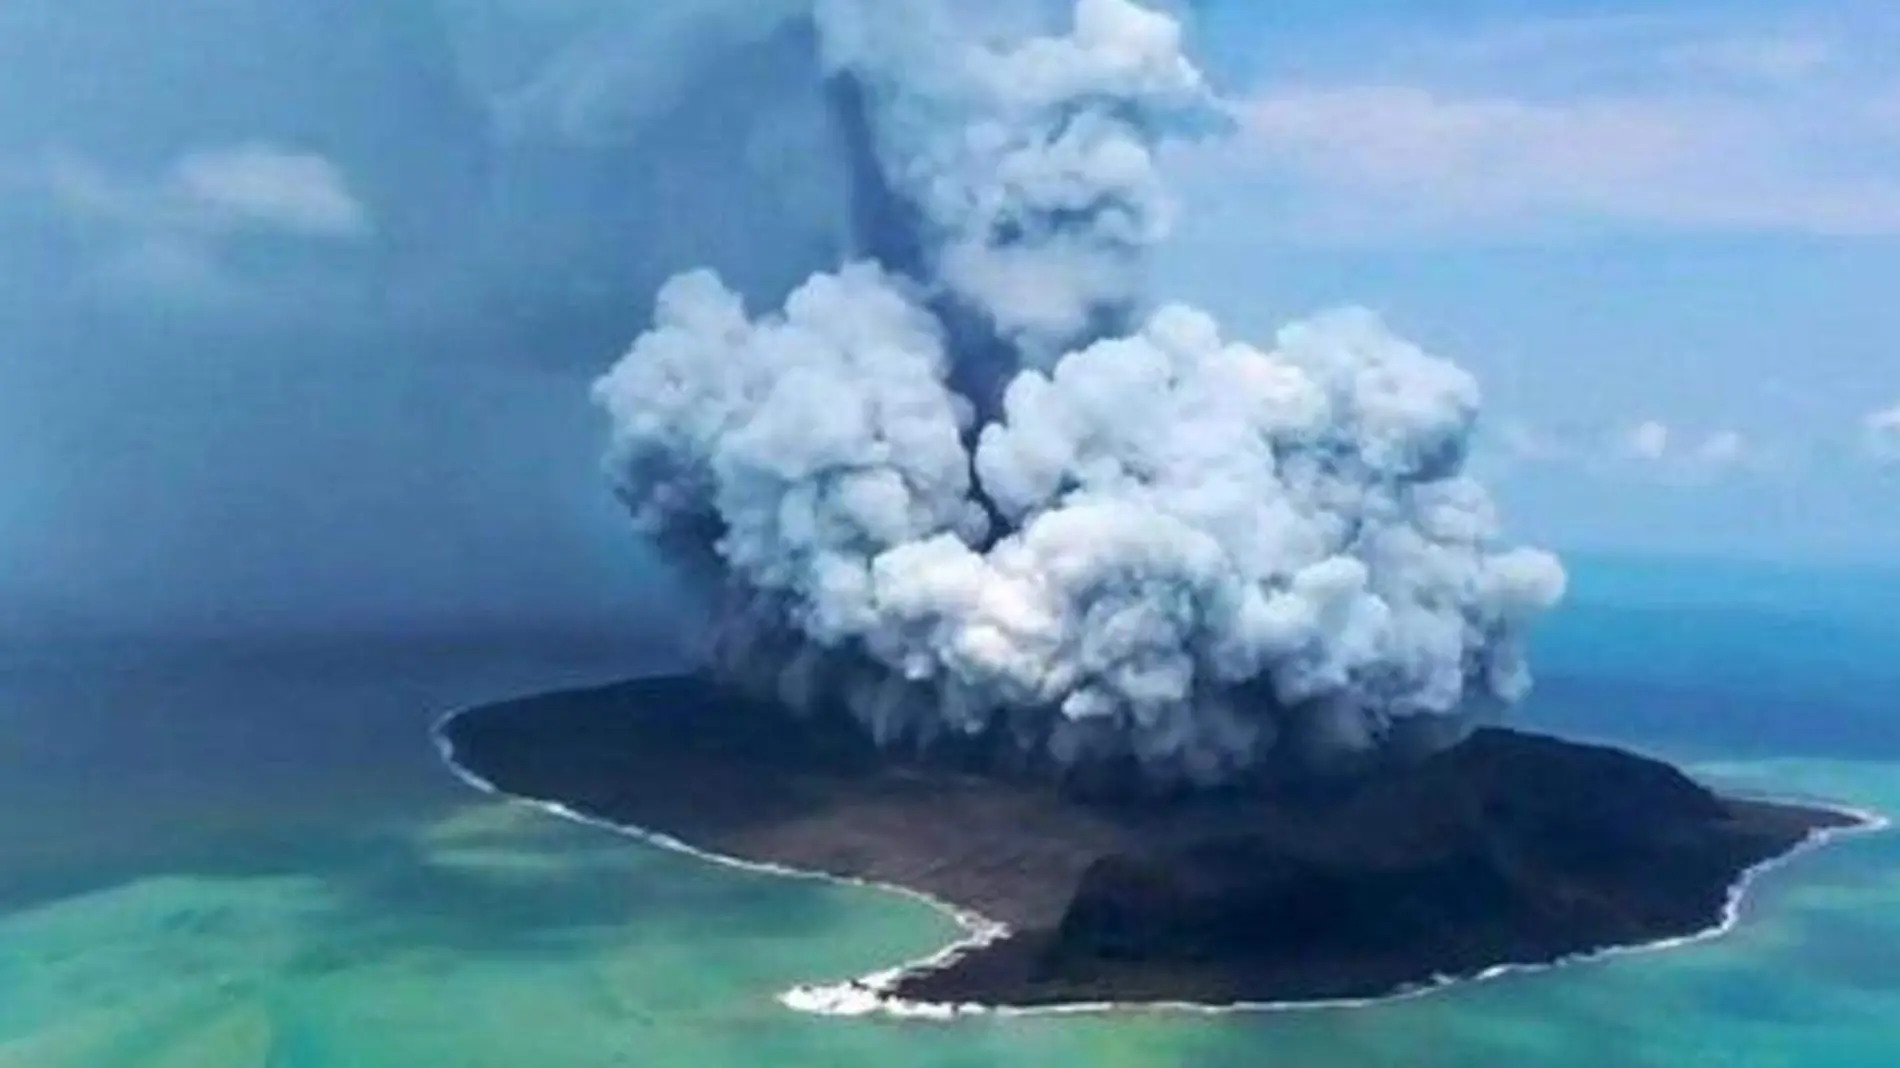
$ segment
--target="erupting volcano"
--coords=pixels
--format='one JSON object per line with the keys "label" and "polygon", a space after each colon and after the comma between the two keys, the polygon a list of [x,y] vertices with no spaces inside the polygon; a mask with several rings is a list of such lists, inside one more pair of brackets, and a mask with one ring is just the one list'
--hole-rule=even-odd
{"label": "erupting volcano", "polygon": [[1497,521],[1483,488],[1461,470],[1480,407],[1474,379],[1389,333],[1370,312],[1340,311],[1285,328],[1268,349],[1228,339],[1209,315],[1182,304],[1144,307],[1144,257],[1170,227],[1156,155],[1162,141],[1218,129],[1223,109],[1183,53],[1176,23],[1123,0],[1081,0],[1068,34],[997,41],[959,27],[954,5],[835,0],[814,12],[859,190],[859,258],[810,279],[777,311],[750,317],[740,298],[706,272],[677,277],[660,292],[654,326],[596,387],[614,427],[610,471],[636,520],[721,600],[714,670],[724,680],[797,707],[843,702],[881,743],[901,744],[1001,732],[1060,766],[1130,758],[1156,779],[1219,782],[1293,746],[1312,759],[1416,739],[1439,743],[1527,690],[1520,632],[1563,591],[1563,571],[1549,554],[1497,546]]}
{"label": "erupting volcano", "polygon": [[1525,629],[1563,596],[1565,572],[1549,553],[1505,545],[1490,497],[1464,468],[1481,405],[1473,377],[1392,334],[1373,313],[1349,308],[1290,325],[1260,345],[1231,337],[1209,313],[1149,295],[1146,260],[1171,229],[1160,155],[1171,141],[1222,136],[1228,110],[1187,56],[1176,20],[1125,0],[1082,0],[1052,21],[938,0],[814,0],[810,23],[853,207],[847,254],[772,309],[755,309],[710,271],[677,276],[660,291],[652,326],[595,388],[613,426],[608,472],[638,524],[717,613],[704,678],[658,680],[477,710],[444,726],[454,759],[484,783],[729,856],[906,886],[1001,923],[1017,934],[946,966],[887,982],[878,994],[932,1002],[1291,1001],[1379,996],[1447,976],[1685,935],[1723,922],[1742,873],[1848,818],[1817,810],[1723,800],[1653,760],[1485,727],[1529,690]]}

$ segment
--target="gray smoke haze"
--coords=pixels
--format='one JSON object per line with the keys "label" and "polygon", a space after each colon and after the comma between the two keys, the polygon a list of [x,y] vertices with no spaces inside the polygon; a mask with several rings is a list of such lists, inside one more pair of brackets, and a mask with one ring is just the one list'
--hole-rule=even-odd
{"label": "gray smoke haze", "polygon": [[1345,309],[1284,328],[1268,347],[1226,338],[1212,317],[1182,303],[1150,304],[1143,283],[1147,253],[1166,238],[1174,211],[1155,164],[1162,143],[1219,128],[1222,113],[1171,17],[1125,0],[1078,0],[1071,8],[998,17],[948,0],[817,0],[812,15],[854,198],[855,257],[818,271],[762,313],[716,271],[685,272],[660,287],[653,325],[594,389],[614,428],[609,468],[637,521],[692,576],[717,588],[723,614],[715,663],[734,677],[803,704],[841,696],[880,739],[1011,733],[1062,763],[1131,758],[1165,780],[1220,781],[1279,751],[1361,752],[1399,741],[1434,741],[1522,696],[1530,683],[1520,645],[1525,625],[1562,595],[1564,571],[1548,553],[1503,547],[1489,497],[1461,470],[1481,404],[1473,378],[1392,335],[1372,313]]}
{"label": "gray smoke haze", "polygon": [[599,442],[584,389],[647,317],[626,295],[705,263],[755,299],[773,301],[851,244],[844,166],[830,150],[835,125],[809,25],[763,3],[521,0],[14,0],[0,6],[0,531],[0,629],[10,634],[403,628],[603,620],[630,627],[658,572],[622,542],[623,520],[588,468]]}
{"label": "gray smoke haze", "polygon": [[[1522,688],[1516,634],[1561,581],[1546,557],[1500,552],[1488,503],[1457,469],[1478,402],[1469,380],[1354,313],[1322,317],[1257,348],[1226,338],[1205,315],[1148,296],[1146,261],[1177,213],[1153,166],[1156,144],[1218,130],[1221,106],[1182,53],[1176,26],[1124,3],[839,3],[678,0],[15,0],[0,9],[0,631],[173,633],[596,623],[637,629],[673,575],[716,591],[727,654],[756,653],[777,687],[852,690],[857,708],[891,733],[1008,721],[1065,749],[1136,746],[1158,764],[1215,776],[1287,728],[1360,736],[1461,715]],[[674,566],[663,570],[624,543],[624,521],[588,469],[599,440],[585,390],[627,338],[650,331],[599,389],[616,418],[615,478]],[[1276,692],[1285,720],[1235,710],[1234,693]]]}

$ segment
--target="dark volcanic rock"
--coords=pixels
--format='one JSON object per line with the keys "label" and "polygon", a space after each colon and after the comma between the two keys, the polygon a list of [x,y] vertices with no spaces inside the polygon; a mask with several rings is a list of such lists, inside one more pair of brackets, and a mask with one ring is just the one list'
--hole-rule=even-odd
{"label": "dark volcanic rock", "polygon": [[1852,818],[1835,811],[1720,798],[1668,765],[1621,751],[1499,729],[1481,730],[1459,746],[1345,789],[1294,792],[1261,788],[1147,801],[1079,798],[1038,779],[1005,777],[939,761],[892,761],[841,720],[796,720],[775,707],[730,696],[695,678],[673,676],[499,704],[462,713],[442,728],[457,762],[509,794],[561,804],[621,825],[659,831],[714,853],[910,887],[1010,926],[1011,936],[901,981],[894,993],[917,1001],[1025,1005],[1081,1001],[1298,1001],[1379,996],[1435,979],[1693,933],[1719,922],[1731,887],[1746,870]]}

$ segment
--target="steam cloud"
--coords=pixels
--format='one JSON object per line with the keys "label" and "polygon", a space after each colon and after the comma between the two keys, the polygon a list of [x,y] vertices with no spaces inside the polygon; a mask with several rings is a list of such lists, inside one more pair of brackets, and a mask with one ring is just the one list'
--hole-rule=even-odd
{"label": "steam cloud", "polygon": [[1210,784],[1244,772],[1274,753],[1359,752],[1447,737],[1526,693],[1522,631],[1563,593],[1564,571],[1546,552],[1498,547],[1498,522],[1484,489],[1461,470],[1481,401],[1471,376],[1392,335],[1372,313],[1346,309],[1283,328],[1270,348],[1226,338],[1213,318],[1184,304],[1143,307],[1145,253],[1168,235],[1172,209],[1157,171],[1157,146],[1219,125],[1220,106],[1185,55],[1177,22],[1126,0],[1077,0],[1067,27],[974,27],[950,0],[816,0],[812,15],[858,172],[862,258],[810,278],[776,311],[755,313],[711,272],[676,276],[659,294],[654,325],[595,387],[614,429],[608,467],[640,526],[719,586],[726,606],[716,665],[797,704],[842,699],[881,741],[1002,735],[1059,764],[1132,760],[1161,780]]}

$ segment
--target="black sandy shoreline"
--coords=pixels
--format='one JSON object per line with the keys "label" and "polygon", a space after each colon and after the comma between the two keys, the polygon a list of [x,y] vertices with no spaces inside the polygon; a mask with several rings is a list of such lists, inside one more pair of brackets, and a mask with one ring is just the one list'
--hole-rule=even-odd
{"label": "black sandy shoreline", "polygon": [[1497,729],[1343,801],[1232,796],[1159,806],[1076,801],[1042,785],[935,767],[893,764],[846,727],[830,731],[684,677],[661,677],[479,706],[443,718],[435,739],[450,768],[474,786],[720,863],[879,887],[922,899],[952,914],[967,936],[928,958],[846,983],[793,989],[782,1000],[807,1012],[946,1016],[969,1011],[1036,1012],[1155,1007],[1219,1011],[1357,1005],[1424,993],[1452,982],[1707,939],[1733,927],[1749,880],[1809,845],[1885,824],[1873,814],[1809,803],[1717,797],[1663,763],[1612,749]]}

